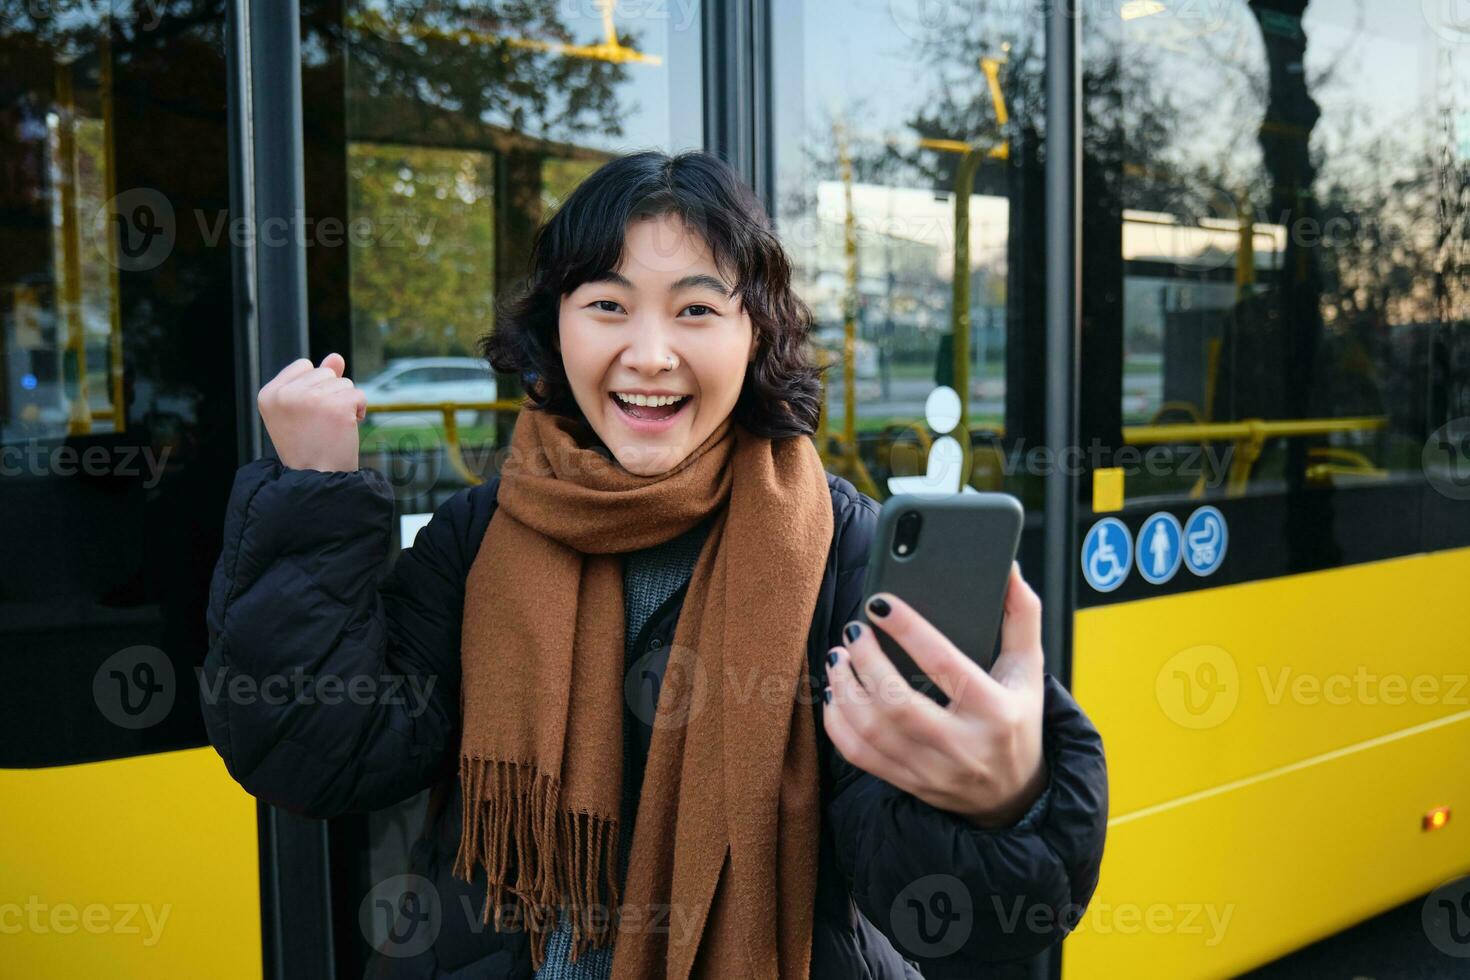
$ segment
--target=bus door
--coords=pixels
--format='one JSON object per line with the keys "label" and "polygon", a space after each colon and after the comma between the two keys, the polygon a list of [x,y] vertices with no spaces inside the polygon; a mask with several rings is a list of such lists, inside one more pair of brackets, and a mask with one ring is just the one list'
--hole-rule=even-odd
{"label": "bus door", "polygon": [[184,14],[150,3],[108,15],[109,5],[7,4],[0,39],[0,536],[0,654],[7,676],[0,725],[0,911],[6,973],[36,977],[110,976],[173,977],[262,975],[256,803],[231,779],[203,732],[196,672],[206,650],[205,610],[213,562],[221,547],[223,509],[241,446],[231,251],[225,5],[203,3]]}

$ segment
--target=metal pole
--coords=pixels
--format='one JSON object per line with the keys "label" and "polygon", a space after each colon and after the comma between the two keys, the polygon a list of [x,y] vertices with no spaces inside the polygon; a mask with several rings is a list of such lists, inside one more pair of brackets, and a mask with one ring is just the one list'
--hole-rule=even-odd
{"label": "metal pole", "polygon": [[[308,354],[304,220],[304,171],[299,0],[230,0],[226,33],[232,204],[250,232],[235,252],[237,382],[240,413],[250,420],[240,426],[241,456],[251,460],[270,449],[256,419],[255,396],[262,374],[272,376],[291,361]],[[263,973],[265,980],[327,980],[335,976],[327,822],[300,817],[261,802],[257,804]]]}
{"label": "metal pole", "polygon": [[[1046,6],[1045,280],[1047,301],[1045,319],[1045,438],[1054,460],[1077,439],[1080,318],[1079,314],[1080,272],[1081,79],[1078,44],[1081,10],[1077,0],[1055,0]],[[1076,505],[1078,480],[1061,465],[1054,465],[1044,481],[1043,639],[1047,669],[1064,684],[1070,686],[1072,623],[1075,603]],[[1060,977],[1061,949],[1056,947],[1032,964],[1034,976]]]}

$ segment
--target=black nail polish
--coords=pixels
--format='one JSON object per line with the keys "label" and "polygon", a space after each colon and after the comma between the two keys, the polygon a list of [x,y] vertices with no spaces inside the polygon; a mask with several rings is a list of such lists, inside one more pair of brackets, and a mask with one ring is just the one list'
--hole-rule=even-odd
{"label": "black nail polish", "polygon": [[869,600],[867,608],[872,615],[879,617],[887,616],[891,611],[891,607],[885,600],[878,596],[874,596]]}
{"label": "black nail polish", "polygon": [[850,623],[845,627],[844,635],[849,642],[854,642],[859,638],[861,631],[859,624],[855,623]]}
{"label": "black nail polish", "polygon": [[835,649],[829,651],[827,658],[828,665],[835,665],[838,659],[838,655]]}
{"label": "black nail polish", "polygon": [[824,688],[823,693],[824,702],[829,703],[831,702],[831,688]]}

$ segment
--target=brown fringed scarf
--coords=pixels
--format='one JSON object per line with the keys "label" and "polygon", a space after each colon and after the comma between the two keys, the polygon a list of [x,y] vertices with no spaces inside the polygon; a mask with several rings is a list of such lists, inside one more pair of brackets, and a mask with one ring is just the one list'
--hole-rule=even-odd
{"label": "brown fringed scarf", "polygon": [[[674,470],[657,477],[639,477],[620,467],[586,424],[527,407],[518,418],[499,490],[499,505],[467,577],[462,635],[462,745],[463,833],[453,871],[468,882],[477,863],[485,868],[489,886],[483,921],[527,928],[536,969],[563,906],[573,925],[573,957],[615,939],[613,977],[622,980],[702,976],[804,979],[809,970],[819,843],[818,764],[805,647],[834,527],[822,463],[810,438],[757,438],[729,417]],[[637,812],[624,896],[617,889],[625,675],[621,554],[666,542],[714,513],[683,604],[654,720],[654,733]]]}

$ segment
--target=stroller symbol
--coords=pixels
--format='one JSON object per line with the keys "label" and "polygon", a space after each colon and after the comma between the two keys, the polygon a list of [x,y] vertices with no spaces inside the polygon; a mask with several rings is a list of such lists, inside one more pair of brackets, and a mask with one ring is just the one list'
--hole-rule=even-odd
{"label": "stroller symbol", "polygon": [[1208,576],[1218,569],[1223,560],[1228,541],[1228,529],[1223,515],[1213,506],[1197,508],[1191,515],[1184,527],[1185,549],[1185,563],[1195,575]]}

